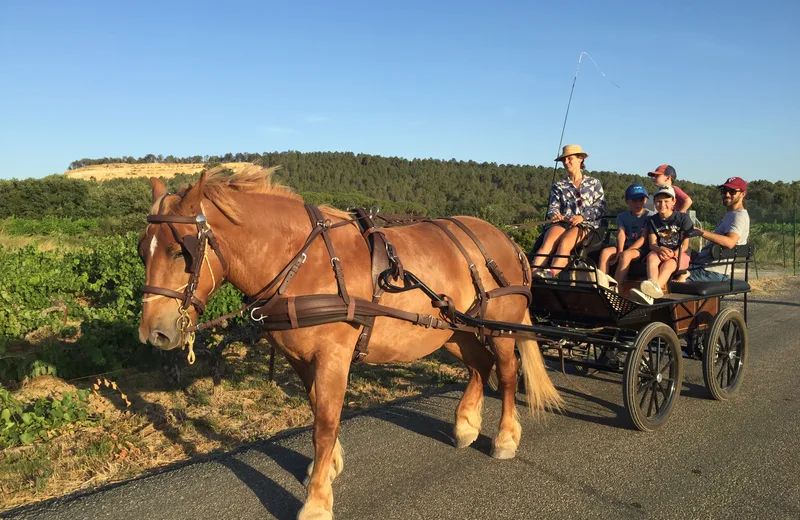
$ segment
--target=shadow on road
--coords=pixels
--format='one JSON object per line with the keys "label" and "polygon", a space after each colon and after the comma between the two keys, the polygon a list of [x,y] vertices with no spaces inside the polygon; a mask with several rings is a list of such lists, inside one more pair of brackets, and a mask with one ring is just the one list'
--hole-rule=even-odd
{"label": "shadow on road", "polygon": [[569,388],[557,387],[566,400],[566,406],[562,414],[567,417],[592,423],[628,430],[634,429],[628,421],[628,415],[624,407],[620,405],[588,393],[580,392]]}
{"label": "shadow on road", "polygon": [[[293,518],[302,506],[300,500],[282,486],[248,464],[235,457],[226,457],[217,461],[228,468],[242,482],[247,486],[260,501],[266,510],[277,518]],[[260,451],[286,469],[286,465],[295,466],[294,462],[299,458],[305,458],[292,451],[272,444]],[[292,470],[286,470],[293,474]]]}
{"label": "shadow on road", "polygon": [[688,382],[684,380],[682,388],[680,394],[681,397],[686,397],[698,399],[703,400],[712,400],[708,391],[705,386]]}

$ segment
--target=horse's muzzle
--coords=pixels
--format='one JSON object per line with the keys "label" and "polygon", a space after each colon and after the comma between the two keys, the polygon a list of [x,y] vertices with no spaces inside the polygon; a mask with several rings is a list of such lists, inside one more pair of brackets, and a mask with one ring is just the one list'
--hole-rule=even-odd
{"label": "horse's muzzle", "polygon": [[139,338],[142,343],[148,343],[162,350],[171,350],[179,346],[176,339],[178,335],[177,331],[172,332],[172,336],[168,332],[156,328],[150,329],[149,333],[141,328],[139,330]]}

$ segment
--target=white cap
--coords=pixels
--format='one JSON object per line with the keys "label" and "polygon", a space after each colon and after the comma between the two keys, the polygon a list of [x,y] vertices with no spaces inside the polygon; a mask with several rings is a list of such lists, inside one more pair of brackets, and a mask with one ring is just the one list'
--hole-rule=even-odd
{"label": "white cap", "polygon": [[653,195],[654,200],[660,195],[665,194],[674,199],[676,198],[675,192],[672,186],[666,185],[662,185],[657,189]]}

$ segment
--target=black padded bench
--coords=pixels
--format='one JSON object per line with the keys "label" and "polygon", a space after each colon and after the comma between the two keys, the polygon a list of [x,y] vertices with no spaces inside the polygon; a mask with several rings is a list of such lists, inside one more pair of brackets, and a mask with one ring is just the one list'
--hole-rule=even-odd
{"label": "black padded bench", "polygon": [[749,292],[751,288],[749,283],[743,280],[712,282],[669,282],[669,292],[673,293],[702,296],[713,296],[734,293]]}
{"label": "black padded bench", "polygon": [[[669,292],[673,293],[702,296],[714,296],[735,293],[745,293],[750,291],[751,287],[747,280],[749,272],[747,264],[753,260],[754,249],[752,244],[737,245],[733,248],[723,248],[716,243],[711,250],[712,262],[701,267],[725,265],[730,267],[729,280],[716,282],[696,282],[692,281],[680,282],[669,281]],[[736,266],[744,263],[745,280],[734,279]]]}

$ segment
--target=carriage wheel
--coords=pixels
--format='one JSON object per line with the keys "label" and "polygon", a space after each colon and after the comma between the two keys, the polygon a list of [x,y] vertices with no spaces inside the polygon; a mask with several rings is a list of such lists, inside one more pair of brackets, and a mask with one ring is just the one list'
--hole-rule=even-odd
{"label": "carriage wheel", "polygon": [[624,371],[623,395],[626,407],[633,425],[641,431],[652,431],[661,427],[667,420],[673,409],[679,394],[682,380],[682,357],[679,339],[672,328],[661,322],[653,322],[642,328],[635,341],[634,348],[628,355]]}
{"label": "carriage wheel", "polygon": [[724,308],[715,318],[706,339],[703,354],[703,372],[705,384],[714,400],[727,400],[739,391],[748,351],[747,347],[748,341],[747,327],[742,314],[733,308]]}
{"label": "carriage wheel", "polygon": [[[515,355],[517,359],[517,390],[524,392],[524,380],[522,368],[521,358],[518,350],[515,347]],[[496,367],[493,366],[487,380],[487,384],[492,391],[496,393],[499,389],[499,380],[496,371]]]}

